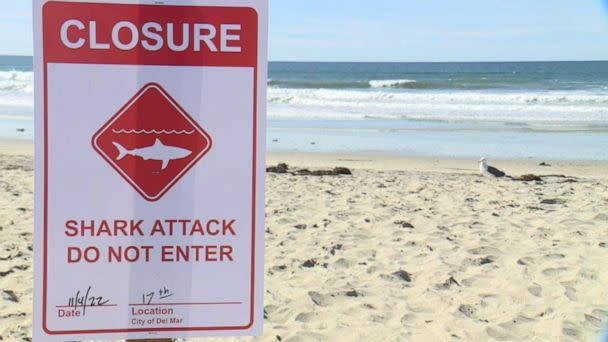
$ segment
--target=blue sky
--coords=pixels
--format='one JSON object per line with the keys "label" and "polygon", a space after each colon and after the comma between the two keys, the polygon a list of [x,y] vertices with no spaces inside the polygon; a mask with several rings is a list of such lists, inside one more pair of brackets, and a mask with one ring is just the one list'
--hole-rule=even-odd
{"label": "blue sky", "polygon": [[[589,60],[608,59],[608,0],[358,0],[270,0],[269,60],[350,61],[490,61],[513,60]],[[0,1],[0,54],[32,55],[31,4],[29,0]]]}

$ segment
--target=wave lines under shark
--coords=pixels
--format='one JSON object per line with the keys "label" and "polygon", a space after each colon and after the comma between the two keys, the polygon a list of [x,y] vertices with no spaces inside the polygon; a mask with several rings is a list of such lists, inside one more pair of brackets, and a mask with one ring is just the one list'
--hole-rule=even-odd
{"label": "wave lines under shark", "polygon": [[112,132],[118,134],[172,134],[181,135],[183,134],[188,135],[192,134],[196,131],[194,130],[164,130],[166,129],[160,130],[148,130],[142,129],[138,130],[134,129],[128,130],[122,129],[118,130],[112,129]]}

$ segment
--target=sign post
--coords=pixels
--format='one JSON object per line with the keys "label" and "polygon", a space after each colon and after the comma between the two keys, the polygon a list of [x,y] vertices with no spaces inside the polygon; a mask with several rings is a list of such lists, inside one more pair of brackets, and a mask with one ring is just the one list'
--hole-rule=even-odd
{"label": "sign post", "polygon": [[56,341],[98,339],[146,339],[151,342],[180,337],[261,335],[263,319],[264,196],[267,0],[176,0],[169,2],[150,0],[34,0],[35,64],[35,144],[36,154],[34,339],[40,341]]}

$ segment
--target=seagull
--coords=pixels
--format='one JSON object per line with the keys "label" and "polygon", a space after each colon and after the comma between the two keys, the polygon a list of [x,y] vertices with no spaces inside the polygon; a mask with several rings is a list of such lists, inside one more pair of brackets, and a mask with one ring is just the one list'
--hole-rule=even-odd
{"label": "seagull", "polygon": [[506,176],[505,172],[502,171],[498,169],[487,164],[486,158],[481,158],[479,161],[479,166],[481,175],[491,175],[498,178]]}

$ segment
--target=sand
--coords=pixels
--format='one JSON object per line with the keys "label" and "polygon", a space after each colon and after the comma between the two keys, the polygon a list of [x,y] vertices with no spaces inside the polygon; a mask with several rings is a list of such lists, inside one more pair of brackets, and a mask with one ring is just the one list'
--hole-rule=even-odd
{"label": "sand", "polygon": [[[547,162],[552,166],[538,166],[539,160],[490,162],[514,175],[527,173],[568,175],[576,178],[548,177],[542,182],[522,182],[492,179],[478,176],[476,160],[306,154],[270,154],[268,164],[286,161],[293,169],[343,166],[351,168],[353,176],[298,176],[290,174],[267,174],[267,215],[265,297],[264,341],[368,341],[519,340],[531,341],[594,340],[608,314],[608,164],[599,162]],[[32,269],[32,231],[33,175],[31,150],[26,145],[21,152],[6,153],[10,148],[0,148],[0,334],[3,341],[27,340],[31,333]]]}
{"label": "sand", "polygon": [[31,337],[32,317],[33,257],[33,163],[32,155],[33,151],[33,145],[17,141],[0,142],[0,340],[7,341],[24,341]]}

